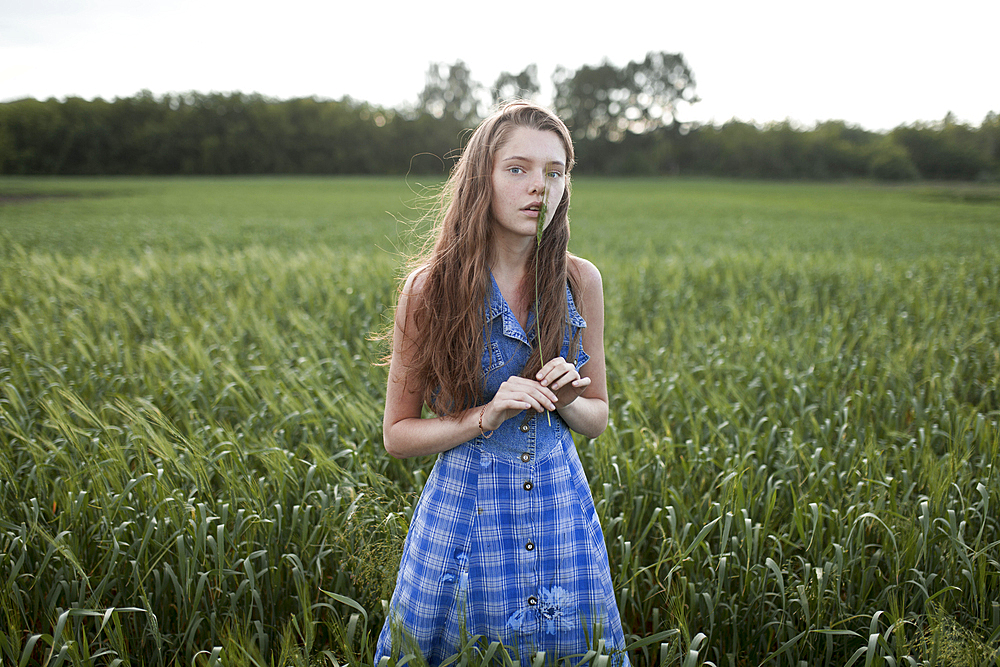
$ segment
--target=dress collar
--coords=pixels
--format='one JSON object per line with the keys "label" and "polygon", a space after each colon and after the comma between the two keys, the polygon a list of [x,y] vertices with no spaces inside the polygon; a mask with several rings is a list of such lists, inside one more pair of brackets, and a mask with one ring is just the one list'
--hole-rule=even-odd
{"label": "dress collar", "polygon": [[[503,296],[491,271],[490,276],[491,282],[486,309],[488,322],[500,316],[502,320],[503,334],[508,337],[516,339],[529,344],[532,336],[525,332]],[[568,323],[579,328],[587,327],[586,322],[577,309],[570,289],[567,282],[566,290],[568,310]],[[534,312],[532,309],[528,317],[527,328],[533,333]]]}

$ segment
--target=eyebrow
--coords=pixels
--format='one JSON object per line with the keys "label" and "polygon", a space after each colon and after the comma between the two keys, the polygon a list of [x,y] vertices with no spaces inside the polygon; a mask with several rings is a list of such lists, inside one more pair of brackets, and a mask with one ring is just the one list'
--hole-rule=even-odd
{"label": "eyebrow", "polygon": [[[502,159],[501,162],[516,161],[527,162],[532,161],[531,159],[526,157],[520,156],[512,156],[507,158]],[[546,164],[549,164],[561,166],[565,166],[564,162],[556,160],[545,161]]]}

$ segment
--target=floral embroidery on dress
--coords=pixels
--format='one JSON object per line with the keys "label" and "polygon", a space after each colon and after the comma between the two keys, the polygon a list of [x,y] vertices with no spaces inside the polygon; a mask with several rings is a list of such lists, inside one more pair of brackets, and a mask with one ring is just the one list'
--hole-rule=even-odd
{"label": "floral embroidery on dress", "polygon": [[[468,567],[468,557],[462,549],[456,549],[454,561],[455,560],[457,564],[458,579],[459,583],[458,592],[463,592],[467,589],[468,575],[467,569]],[[456,580],[456,569],[447,569],[441,576],[439,581],[442,583],[454,583]]]}
{"label": "floral embroidery on dress", "polygon": [[572,629],[574,625],[572,618],[575,614],[575,610],[571,602],[571,596],[567,590],[559,586],[555,586],[550,589],[541,587],[541,598],[537,606],[538,615],[544,623],[545,629],[548,634],[554,634],[558,631],[564,631]]}
{"label": "floral embroidery on dress", "polygon": [[575,625],[576,610],[570,592],[560,586],[554,586],[550,588],[541,587],[540,592],[540,597],[535,604],[523,608],[514,613],[508,620],[507,626],[512,630],[522,633],[533,633],[542,628],[548,634],[554,635],[558,632],[572,630]]}

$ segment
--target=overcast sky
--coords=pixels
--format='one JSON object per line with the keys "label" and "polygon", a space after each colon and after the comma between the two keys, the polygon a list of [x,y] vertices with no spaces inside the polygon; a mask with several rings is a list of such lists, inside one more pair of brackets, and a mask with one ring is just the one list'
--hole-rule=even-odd
{"label": "overcast sky", "polygon": [[430,3],[390,0],[274,0],[270,2],[215,0],[0,0],[0,102],[27,97],[127,97],[147,88],[155,94],[190,91],[255,92],[279,99],[306,96],[337,98],[345,96],[395,108],[415,102],[430,63],[465,61],[476,80],[489,86],[501,71],[517,72],[536,62],[544,86],[542,103],[550,101],[550,77],[557,64],[572,69],[606,59],[619,67],[652,51],[682,52],[693,71],[701,102],[681,110],[680,120],[721,123],[732,118],[760,122],[789,119],[808,126],[820,120],[840,119],[877,131],[907,123],[940,120],[950,110],[960,120],[978,125],[990,110],[1000,112],[1000,0],[954,0],[947,2],[868,0],[754,2],[718,0],[490,2],[440,0]]}

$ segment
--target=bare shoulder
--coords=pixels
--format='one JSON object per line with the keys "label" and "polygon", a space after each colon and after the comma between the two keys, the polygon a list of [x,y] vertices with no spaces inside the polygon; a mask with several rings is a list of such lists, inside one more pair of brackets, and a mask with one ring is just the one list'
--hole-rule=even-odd
{"label": "bare shoulder", "polygon": [[421,301],[426,283],[428,274],[426,266],[421,266],[408,273],[399,292],[395,316],[396,323],[401,328],[406,329],[405,324],[412,319],[415,310]]}
{"label": "bare shoulder", "polygon": [[405,280],[401,291],[402,295],[409,297],[418,296],[422,293],[428,277],[428,268],[425,264],[412,270],[407,276]]}
{"label": "bare shoulder", "polygon": [[591,262],[583,258],[570,254],[568,256],[568,269],[571,274],[577,283],[582,292],[586,293],[595,289],[600,292],[603,291],[601,274],[598,268]]}

